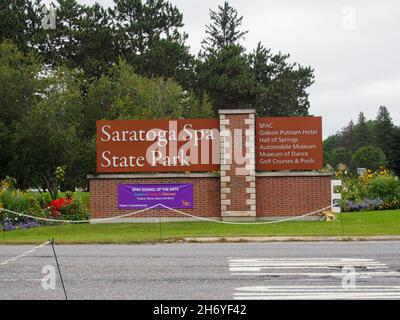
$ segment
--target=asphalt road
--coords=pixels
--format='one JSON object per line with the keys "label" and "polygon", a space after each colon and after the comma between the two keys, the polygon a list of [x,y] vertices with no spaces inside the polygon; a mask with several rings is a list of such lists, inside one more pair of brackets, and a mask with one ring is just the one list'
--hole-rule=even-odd
{"label": "asphalt road", "polygon": [[[382,298],[400,299],[400,242],[390,241],[381,242],[255,243],[182,244],[136,245],[79,245],[55,246],[69,299],[313,299],[378,299]],[[8,246],[0,245],[0,299],[64,299],[61,283],[57,273],[54,289],[43,289],[43,280],[42,268],[48,265],[56,266],[50,245],[43,247],[33,253],[2,265],[1,263],[32,248],[32,246]]]}

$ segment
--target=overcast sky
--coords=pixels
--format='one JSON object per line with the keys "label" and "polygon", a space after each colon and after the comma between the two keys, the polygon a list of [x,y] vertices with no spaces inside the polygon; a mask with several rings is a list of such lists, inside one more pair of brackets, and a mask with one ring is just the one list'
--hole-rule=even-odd
{"label": "overcast sky", "polygon": [[[400,0],[351,0],[347,1],[335,0],[326,1],[316,0],[232,0],[228,1],[243,17],[243,29],[249,31],[243,44],[250,52],[260,41],[274,52],[290,53],[292,61],[315,68],[315,82],[310,89],[311,114],[323,116],[324,137],[334,133],[344,126],[352,119],[356,122],[359,111],[363,111],[368,118],[375,118],[379,105],[387,105],[395,123],[400,126]],[[185,25],[184,29],[189,35],[188,43],[193,54],[198,54],[202,40],[205,36],[205,25],[209,23],[209,8],[214,10],[224,1],[208,0],[169,0],[179,8],[183,15]],[[78,0],[79,3],[91,4],[97,2],[105,6],[112,5],[113,0]]]}

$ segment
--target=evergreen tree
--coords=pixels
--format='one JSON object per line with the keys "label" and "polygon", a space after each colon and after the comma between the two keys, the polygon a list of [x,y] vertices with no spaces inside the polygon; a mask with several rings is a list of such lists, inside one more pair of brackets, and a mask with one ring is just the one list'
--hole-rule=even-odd
{"label": "evergreen tree", "polygon": [[132,65],[139,74],[151,77],[167,77],[174,78],[183,85],[187,86],[190,84],[193,70],[193,57],[189,54],[189,49],[185,44],[188,35],[179,31],[183,26],[183,17],[178,8],[166,1],[162,0],[148,0],[144,2],[140,0],[114,0],[115,6],[112,11],[113,17],[116,22],[116,43],[119,55]]}
{"label": "evergreen tree", "polygon": [[206,56],[205,60],[199,61],[197,67],[197,84],[199,92],[207,92],[212,100],[215,110],[223,108],[243,108],[250,107],[254,97],[255,85],[254,75],[249,65],[247,56],[242,52],[242,48],[237,45],[230,45],[220,50],[214,54],[210,54]]}
{"label": "evergreen tree", "polygon": [[215,109],[226,108],[250,107],[255,108],[259,116],[286,116],[307,115],[309,107],[308,94],[306,90],[313,82],[313,70],[288,61],[289,55],[276,54],[272,55],[271,50],[264,47],[259,43],[256,49],[250,54],[246,53],[240,42],[248,32],[240,29],[243,19],[234,8],[225,2],[223,6],[218,6],[218,11],[210,10],[211,23],[206,26],[206,38],[202,44],[203,51],[200,52],[197,73],[197,91],[208,93],[214,104]]}
{"label": "evergreen tree", "polygon": [[[390,156],[392,145],[393,144],[394,126],[392,119],[388,110],[385,106],[380,106],[376,120],[375,129],[376,127],[376,138],[377,146],[384,151],[385,155]],[[391,160],[389,157],[389,164],[391,164]]]}
{"label": "evergreen tree", "polygon": [[242,23],[243,17],[238,15],[237,10],[230,6],[228,2],[224,2],[224,6],[218,6],[218,11],[210,10],[210,14],[211,24],[206,26],[206,33],[208,36],[202,41],[202,47],[206,54],[213,54],[229,46],[239,46],[239,42],[245,35],[249,31],[241,31],[240,27]]}
{"label": "evergreen tree", "polygon": [[79,26],[79,30],[76,34],[76,39],[79,44],[76,54],[72,58],[70,65],[74,67],[82,68],[88,78],[98,78],[107,73],[110,68],[118,59],[118,53],[116,49],[116,44],[115,35],[113,31],[113,23],[112,18],[108,11],[102,7],[97,2],[92,6],[83,6],[80,18],[77,22]]}
{"label": "evergreen tree", "polygon": [[352,119],[347,126],[342,129],[342,146],[347,149],[351,151],[354,151],[354,145],[353,143],[354,123]]}
{"label": "evergreen tree", "polygon": [[358,117],[358,121],[354,128],[353,133],[353,137],[354,149],[356,150],[362,147],[372,144],[372,140],[369,126],[366,118],[363,112],[360,112]]}
{"label": "evergreen tree", "polygon": [[288,63],[289,55],[280,54],[272,55],[270,49],[266,49],[260,42],[249,58],[256,80],[256,89],[252,105],[256,108],[258,116],[301,116],[308,115],[309,103],[307,89],[314,81],[313,70],[309,67],[303,67],[296,63]]}
{"label": "evergreen tree", "polygon": [[75,68],[80,66],[76,58],[81,44],[78,38],[79,33],[81,28],[79,23],[82,18],[83,10],[83,5],[78,4],[76,0],[57,0],[55,6],[56,10],[56,24],[55,29],[51,29],[45,30],[42,28],[38,37],[37,44],[39,52],[45,59],[46,63],[55,68],[58,66],[65,64],[71,67]]}
{"label": "evergreen tree", "polygon": [[37,49],[37,45],[41,38],[40,33],[42,28],[41,23],[41,12],[43,4],[42,4],[41,0],[0,0],[0,42],[7,40],[11,40],[21,51],[26,52],[33,49]]}
{"label": "evergreen tree", "polygon": [[388,157],[391,161],[391,169],[392,169],[398,174],[396,175],[400,175],[400,127],[396,127],[393,134],[393,142],[390,154]]}

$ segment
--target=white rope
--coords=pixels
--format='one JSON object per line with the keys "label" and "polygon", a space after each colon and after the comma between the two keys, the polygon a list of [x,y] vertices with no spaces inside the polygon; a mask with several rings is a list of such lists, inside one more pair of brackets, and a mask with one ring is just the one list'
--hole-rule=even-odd
{"label": "white rope", "polygon": [[48,222],[70,223],[89,223],[92,221],[106,221],[125,217],[137,214],[145,211],[150,210],[160,205],[161,204],[156,204],[156,205],[134,212],[133,212],[119,216],[106,218],[101,218],[85,220],[68,220],[43,218],[16,212],[14,211],[3,208],[0,208],[0,211],[3,211],[14,214],[24,217]]}
{"label": "white rope", "polygon": [[5,261],[1,263],[0,262],[0,266],[3,266],[11,262],[17,261],[16,260],[34,252],[39,249],[50,243],[50,241],[46,241],[48,242],[43,243],[40,245],[31,249],[31,250],[25,252],[19,255]]}
{"label": "white rope", "polygon": [[162,204],[158,204],[161,206],[172,211],[191,217],[201,220],[219,223],[229,224],[244,225],[251,225],[270,224],[277,223],[294,220],[302,218],[308,216],[313,215],[319,212],[326,210],[332,206],[328,206],[324,208],[311,212],[298,216],[290,217],[285,219],[269,221],[257,222],[243,222],[225,221],[215,220],[189,214],[172,208],[170,208]]}
{"label": "white rope", "polygon": [[288,221],[296,220],[305,217],[316,214],[332,207],[330,206],[301,215],[278,220],[258,222],[244,222],[224,221],[209,219],[204,217],[192,215],[179,210],[174,209],[162,204],[157,204],[152,206],[135,212],[131,212],[123,215],[113,217],[105,218],[100,218],[85,220],[63,220],[42,218],[29,215],[2,208],[0,208],[0,211],[3,211],[21,216],[23,217],[30,218],[42,221],[54,222],[65,223],[84,223],[100,221],[109,221],[126,217],[138,214],[155,208],[159,206],[164,208],[195,219],[211,222],[218,223],[240,225],[250,225],[273,224]]}

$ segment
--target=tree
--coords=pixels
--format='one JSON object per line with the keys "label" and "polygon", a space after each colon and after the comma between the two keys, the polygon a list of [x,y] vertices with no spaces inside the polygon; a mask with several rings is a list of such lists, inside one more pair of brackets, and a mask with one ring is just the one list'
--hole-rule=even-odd
{"label": "tree", "polygon": [[371,145],[372,143],[372,136],[370,131],[370,127],[365,116],[363,112],[360,112],[358,117],[358,121],[354,128],[353,129],[353,139],[354,149],[359,149],[359,148],[364,146]]}
{"label": "tree", "polygon": [[388,159],[389,166],[392,166],[394,164],[391,155],[392,148],[394,141],[394,134],[395,128],[391,117],[388,109],[384,106],[380,106],[377,117],[375,123],[375,127],[376,131],[375,131],[377,147],[383,150]]}
{"label": "tree", "polygon": [[339,164],[343,164],[347,166],[347,168],[351,168],[352,166],[352,154],[349,150],[342,147],[338,147],[338,148],[333,149],[330,154],[330,156],[332,163],[331,163],[333,167],[337,167]]}
{"label": "tree", "polygon": [[66,65],[70,67],[80,67],[80,65],[76,58],[80,48],[81,44],[80,40],[78,36],[81,31],[80,21],[82,20],[83,10],[83,6],[79,4],[76,0],[57,0],[56,7],[57,13],[56,26],[54,30],[50,29],[41,31],[41,40],[39,44],[39,51],[44,58],[46,62],[55,68],[61,65]]}
{"label": "tree", "polygon": [[342,136],[338,133],[333,135],[332,135],[327,138],[323,141],[323,150],[329,153],[334,149],[340,147],[342,144]]}
{"label": "tree", "polygon": [[398,175],[400,175],[400,127],[396,127],[394,131],[393,138],[393,142],[391,151],[390,156],[392,162],[391,167],[397,174]]}
{"label": "tree", "polygon": [[199,97],[195,96],[192,92],[184,91],[181,86],[171,79],[156,78],[150,79],[136,74],[133,67],[122,60],[114,66],[108,76],[104,76],[94,82],[89,86],[88,93],[85,104],[84,117],[82,124],[85,134],[87,138],[93,137],[95,133],[95,126],[96,120],[103,119],[159,119],[189,117],[210,117],[212,113],[211,104],[207,96]]}
{"label": "tree", "polygon": [[2,0],[0,3],[0,42],[7,40],[11,40],[21,51],[26,52],[32,48],[34,44],[35,33],[40,21],[38,10],[40,9],[40,0],[31,1],[23,0]]}
{"label": "tree", "polygon": [[361,168],[365,168],[373,170],[376,170],[386,165],[387,161],[386,162],[386,157],[383,151],[379,148],[370,145],[370,146],[361,147],[354,153],[353,158],[354,163],[356,167]]}
{"label": "tree", "polygon": [[41,68],[40,60],[34,53],[22,53],[17,47],[8,40],[0,44],[0,151],[0,178],[4,178],[10,171],[14,163],[14,155],[19,152],[12,142],[12,137],[15,132],[17,125],[25,114],[31,110],[32,106],[39,98],[39,94],[42,88],[41,84],[37,76]]}
{"label": "tree", "polygon": [[116,43],[119,55],[129,63],[134,66],[136,71],[141,75],[145,75],[151,77],[170,77],[175,79],[183,85],[188,86],[191,80],[193,58],[190,54],[188,48],[185,44],[187,37],[186,33],[181,33],[180,30],[183,26],[183,17],[178,8],[166,1],[162,0],[148,0],[144,2],[140,0],[114,0],[115,4],[112,14],[116,22],[115,34],[117,41]]}
{"label": "tree", "polygon": [[308,94],[306,90],[313,82],[313,70],[308,67],[302,67],[296,63],[288,63],[289,55],[276,54],[272,55],[271,50],[264,47],[259,43],[256,49],[250,54],[246,53],[240,42],[248,32],[240,30],[243,17],[225,1],[224,6],[219,6],[217,11],[210,10],[210,16],[211,22],[206,28],[207,37],[203,42],[196,71],[197,75],[196,91],[208,93],[216,110],[220,108],[237,108],[248,107],[255,108],[259,116],[294,116],[307,115],[309,107]]}
{"label": "tree", "polygon": [[79,29],[76,35],[76,39],[79,45],[75,54],[69,64],[72,67],[83,68],[87,78],[98,78],[106,74],[111,67],[118,59],[118,53],[116,47],[116,41],[113,29],[113,24],[112,17],[107,10],[102,7],[97,3],[92,6],[81,6],[82,13],[79,20],[77,21]]}
{"label": "tree", "polygon": [[81,177],[81,182],[86,185],[85,177],[87,166],[79,160],[83,144],[80,138],[80,124],[82,120],[83,99],[81,90],[82,86],[82,77],[79,73],[64,68],[58,70],[50,77],[43,80],[48,84],[42,95],[42,99],[33,105],[16,126],[16,131],[13,137],[16,152],[14,156],[15,167],[12,173],[22,187],[34,186],[46,190],[54,190],[54,173],[57,167],[66,167],[65,180],[79,176]]}
{"label": "tree", "polygon": [[342,146],[347,149],[353,152],[354,150],[354,142],[353,144],[354,138],[353,139],[354,129],[354,123],[352,119],[347,126],[343,128],[341,133],[342,135]]}
{"label": "tree", "polygon": [[205,50],[205,54],[213,54],[229,46],[240,46],[239,42],[249,31],[242,31],[239,29],[242,23],[243,16],[239,16],[237,10],[230,6],[228,2],[224,2],[224,6],[218,6],[218,12],[216,11],[210,10],[210,14],[211,24],[206,26],[206,33],[208,36],[203,40],[202,45],[203,50]]}
{"label": "tree", "polygon": [[254,84],[255,80],[246,55],[242,53],[242,47],[235,45],[230,45],[220,50],[212,55],[208,55],[204,61],[199,61],[197,68],[197,84],[199,92],[207,92],[212,100],[215,110],[222,108],[242,108],[249,107],[255,90]]}
{"label": "tree", "polygon": [[309,67],[303,67],[296,63],[290,63],[287,61],[291,55],[281,55],[281,53],[272,56],[270,49],[266,49],[260,42],[257,47],[249,56],[249,60],[256,79],[256,91],[254,97],[254,101],[252,104],[255,108],[259,116],[301,116],[308,115],[309,105],[307,88],[312,85],[314,81],[313,70]]}

